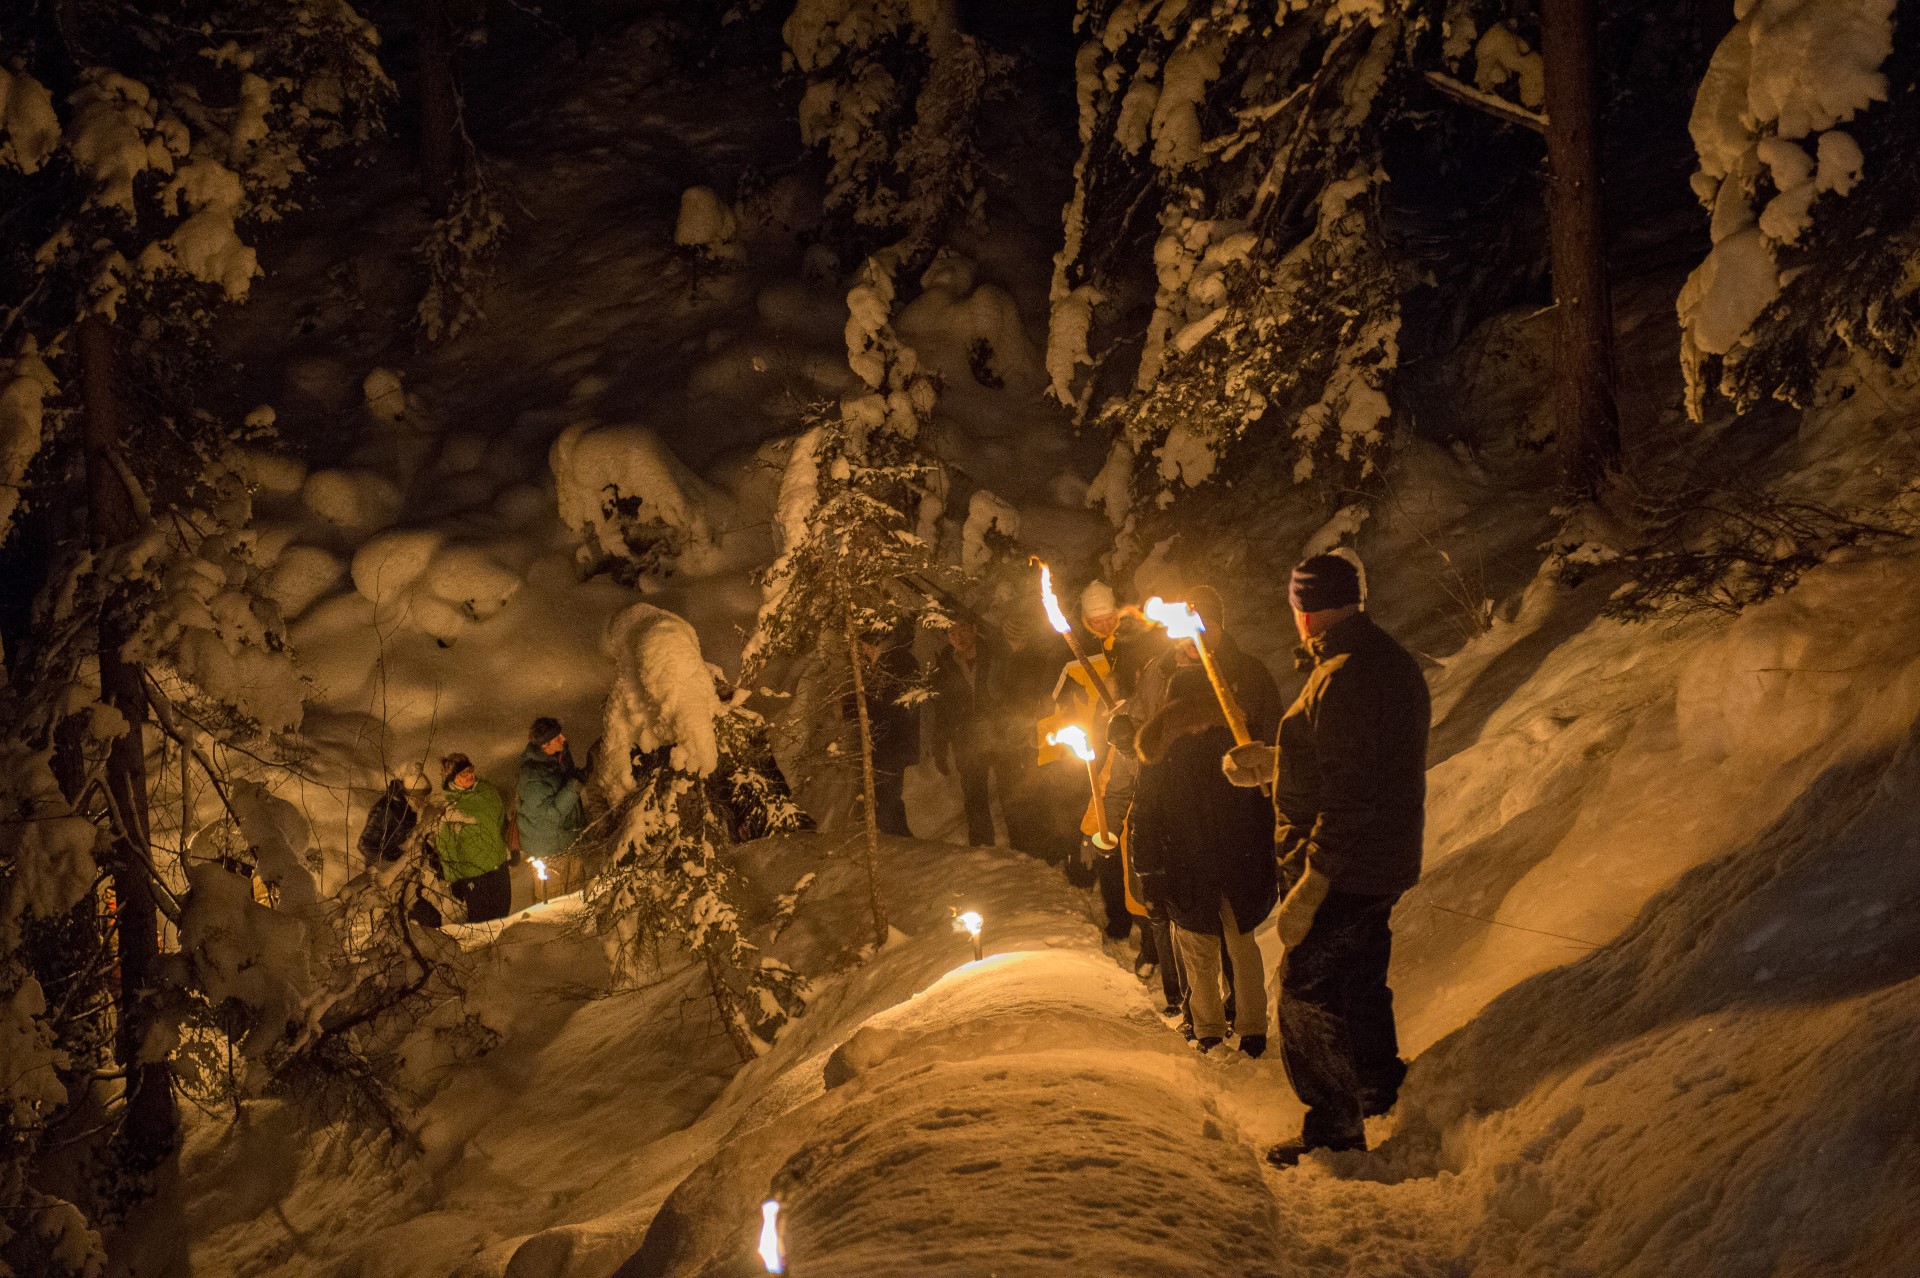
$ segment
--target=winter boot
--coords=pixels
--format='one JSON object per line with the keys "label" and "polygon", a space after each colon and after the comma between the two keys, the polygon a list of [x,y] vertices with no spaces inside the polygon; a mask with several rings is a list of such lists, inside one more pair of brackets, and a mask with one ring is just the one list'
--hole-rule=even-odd
{"label": "winter boot", "polygon": [[1330,1151],[1365,1150],[1364,1141],[1352,1144],[1310,1146],[1303,1141],[1293,1141],[1276,1145],[1267,1151],[1266,1160],[1270,1166],[1282,1169],[1296,1166],[1304,1155],[1316,1149],[1325,1149]]}
{"label": "winter boot", "polygon": [[1210,1036],[1209,1037],[1194,1039],[1193,1045],[1197,1051],[1204,1055],[1209,1054],[1223,1043],[1223,1038]]}
{"label": "winter boot", "polygon": [[1247,1057],[1256,1059],[1262,1056],[1267,1047],[1267,1036],[1263,1034],[1255,1035],[1241,1035],[1238,1044],[1238,1050]]}

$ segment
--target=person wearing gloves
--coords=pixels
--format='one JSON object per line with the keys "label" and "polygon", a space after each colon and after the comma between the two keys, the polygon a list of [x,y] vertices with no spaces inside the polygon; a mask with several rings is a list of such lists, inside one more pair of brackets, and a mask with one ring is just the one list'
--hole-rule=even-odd
{"label": "person wearing gloves", "polygon": [[[1267,1001],[1253,932],[1272,910],[1275,879],[1270,813],[1264,800],[1224,784],[1215,761],[1232,740],[1194,643],[1185,639],[1171,645],[1142,670],[1122,709],[1108,725],[1113,748],[1131,753],[1140,765],[1127,831],[1128,869],[1138,897],[1170,923],[1164,938],[1180,960],[1192,1033],[1203,1049],[1222,1039],[1231,1020],[1241,1051],[1255,1057],[1265,1050]],[[1237,698],[1255,737],[1270,738],[1280,717],[1280,693],[1268,669],[1233,640],[1218,591],[1199,585],[1188,596],[1203,621],[1216,667]],[[1195,772],[1189,766],[1203,748],[1206,766]],[[1230,992],[1222,999],[1221,976],[1230,979]],[[1196,719],[1205,712],[1220,721]]]}
{"label": "person wearing gloves", "polygon": [[511,890],[508,866],[510,855],[506,839],[506,804],[497,786],[479,778],[468,756],[455,752],[442,758],[444,812],[434,837],[445,877],[454,896],[465,906],[468,923],[500,919],[511,911]]}
{"label": "person wearing gloves", "polygon": [[1299,633],[1313,664],[1306,684],[1279,724],[1278,747],[1257,742],[1228,752],[1222,767],[1235,786],[1273,785],[1276,850],[1287,891],[1276,920],[1285,951],[1279,1014],[1283,1063],[1294,1090],[1307,1109],[1300,1138],[1268,1151],[1273,1166],[1292,1166],[1309,1149],[1364,1149],[1364,1118],[1391,1110],[1407,1068],[1399,1056],[1388,975],[1393,906],[1421,877],[1426,756],[1431,714],[1429,691],[1417,661],[1363,611],[1359,570],[1348,558],[1321,554],[1304,560],[1292,572],[1289,595]]}
{"label": "person wearing gloves", "polygon": [[516,789],[516,821],[522,854],[527,858],[542,861],[558,876],[552,890],[563,895],[577,887],[576,857],[568,854],[587,822],[582,796],[586,773],[574,763],[561,723],[555,718],[542,716],[534,720],[529,731],[529,743],[521,756]]}

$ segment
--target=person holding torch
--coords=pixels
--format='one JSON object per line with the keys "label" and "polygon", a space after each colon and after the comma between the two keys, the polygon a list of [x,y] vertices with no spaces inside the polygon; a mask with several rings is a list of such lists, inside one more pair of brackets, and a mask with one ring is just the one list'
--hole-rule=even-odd
{"label": "person holding torch", "polygon": [[[1189,594],[1208,640],[1212,677],[1193,638],[1180,639],[1144,671],[1124,714],[1115,716],[1108,730],[1116,748],[1131,750],[1140,765],[1128,824],[1132,868],[1142,899],[1170,915],[1172,939],[1184,972],[1195,1043],[1204,1052],[1223,1043],[1229,1026],[1221,978],[1230,972],[1235,1006],[1231,1021],[1241,1052],[1258,1057],[1267,1045],[1268,1011],[1260,952],[1252,936],[1278,900],[1271,809],[1259,793],[1236,789],[1221,773],[1218,760],[1236,739],[1225,705],[1229,702],[1254,740],[1270,739],[1279,718],[1279,689],[1264,665],[1241,649],[1224,629],[1224,610],[1218,592],[1202,586]],[[1212,676],[1217,676],[1228,695],[1217,695]]]}
{"label": "person holding torch", "polygon": [[1277,747],[1257,740],[1228,752],[1221,764],[1229,780],[1246,791],[1271,784],[1282,875],[1290,889],[1279,911],[1278,932],[1286,948],[1279,1015],[1284,1066],[1294,1090],[1307,1109],[1300,1138],[1269,1150],[1269,1163],[1291,1167],[1310,1149],[1365,1149],[1364,1118],[1391,1110],[1407,1068],[1399,1056],[1388,976],[1393,905],[1419,881],[1422,857],[1426,758],[1431,718],[1429,690],[1416,659],[1362,611],[1362,581],[1356,563],[1336,554],[1306,558],[1292,571],[1289,594],[1297,628],[1313,664],[1306,684],[1280,723]]}

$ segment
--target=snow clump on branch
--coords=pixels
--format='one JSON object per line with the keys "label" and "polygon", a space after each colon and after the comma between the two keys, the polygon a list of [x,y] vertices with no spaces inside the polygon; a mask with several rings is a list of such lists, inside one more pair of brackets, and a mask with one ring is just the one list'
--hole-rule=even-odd
{"label": "snow clump on branch", "polygon": [[[1813,224],[1813,204],[1822,195],[1848,196],[1860,181],[1866,158],[1853,136],[1836,128],[1888,97],[1888,83],[1880,68],[1893,53],[1893,0],[1838,0],[1814,5],[1793,0],[1740,0],[1737,26],[1720,42],[1698,92],[1689,127],[1700,160],[1692,187],[1711,216],[1712,251],[1689,278],[1677,302],[1683,333],[1682,363],[1688,379],[1688,410],[1697,418],[1704,408],[1707,363],[1749,344],[1749,334],[1792,279],[1778,264],[1781,249],[1801,242]],[[1813,137],[1813,156],[1800,142]],[[1774,193],[1756,209],[1768,186]]]}
{"label": "snow clump on branch", "polygon": [[719,766],[714,720],[723,712],[715,687],[715,672],[703,659],[697,634],[683,618],[647,603],[633,604],[609,623],[602,648],[616,663],[615,681],[607,700],[596,780],[610,797],[633,790],[632,757],[670,747],[670,766],[677,771],[705,777]]}

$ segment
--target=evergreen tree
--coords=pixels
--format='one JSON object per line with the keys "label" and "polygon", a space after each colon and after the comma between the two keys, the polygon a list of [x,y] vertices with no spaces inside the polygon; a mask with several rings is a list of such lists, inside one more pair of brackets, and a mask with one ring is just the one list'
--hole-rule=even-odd
{"label": "evergreen tree", "polygon": [[889,932],[878,880],[878,843],[869,662],[862,642],[913,624],[915,598],[901,584],[905,578],[934,571],[933,550],[916,530],[934,469],[918,449],[917,432],[921,416],[931,409],[931,387],[912,368],[911,355],[882,324],[870,329],[854,360],[875,390],[833,409],[815,410],[810,428],[794,445],[779,494],[783,551],[765,578],[766,601],[743,662],[743,682],[754,682],[772,658],[804,654],[823,656],[831,668],[845,671],[856,712],[870,907],[875,945],[884,944]]}
{"label": "evergreen tree", "polygon": [[760,955],[743,933],[738,872],[723,853],[742,832],[754,837],[800,827],[800,813],[764,769],[764,727],[744,708],[719,701],[713,672],[701,658],[697,636],[685,620],[643,602],[622,613],[609,627],[608,648],[620,667],[609,699],[595,783],[612,811],[596,825],[608,834],[585,836],[584,854],[602,863],[585,893],[617,967],[630,970],[639,958],[658,968],[663,946],[679,946],[701,963],[710,997],[733,1046],[744,1062],[765,1049],[772,1030],[803,1007],[805,979],[779,960]]}
{"label": "evergreen tree", "polygon": [[[0,205],[10,211],[0,255],[0,539],[28,518],[54,551],[42,566],[49,589],[33,630],[14,635],[6,731],[29,745],[6,779],[8,805],[36,824],[92,821],[104,842],[91,850],[77,838],[16,843],[0,868],[5,917],[35,927],[105,916],[118,971],[113,1045],[123,1083],[119,1098],[96,1097],[89,1081],[104,1064],[91,1056],[62,1062],[60,1095],[39,1088],[6,1176],[29,1181],[38,1133],[75,1108],[109,1100],[117,1166],[138,1176],[173,1148],[175,1121],[160,990],[159,912],[178,909],[158,862],[149,797],[151,703],[162,680],[205,681],[212,700],[239,701],[212,668],[274,661],[276,618],[222,587],[197,596],[172,571],[196,560],[214,568],[206,586],[244,577],[245,549],[231,538],[220,437],[238,433],[209,408],[202,336],[221,307],[244,298],[260,271],[249,233],[297,207],[301,182],[323,155],[373,136],[388,93],[372,29],[342,0],[79,0],[10,8],[1,16]],[[88,988],[70,984],[60,1003],[24,1019],[34,1038],[84,1045],[57,1021],[95,1009]],[[102,984],[109,970],[73,956],[37,954],[44,974]],[[38,977],[21,969],[18,931],[4,940],[16,1007],[32,1006]],[[92,852],[99,852],[114,903],[110,916],[89,909]],[[59,930],[85,948],[96,923]],[[10,1219],[15,1246],[36,1235]]]}

